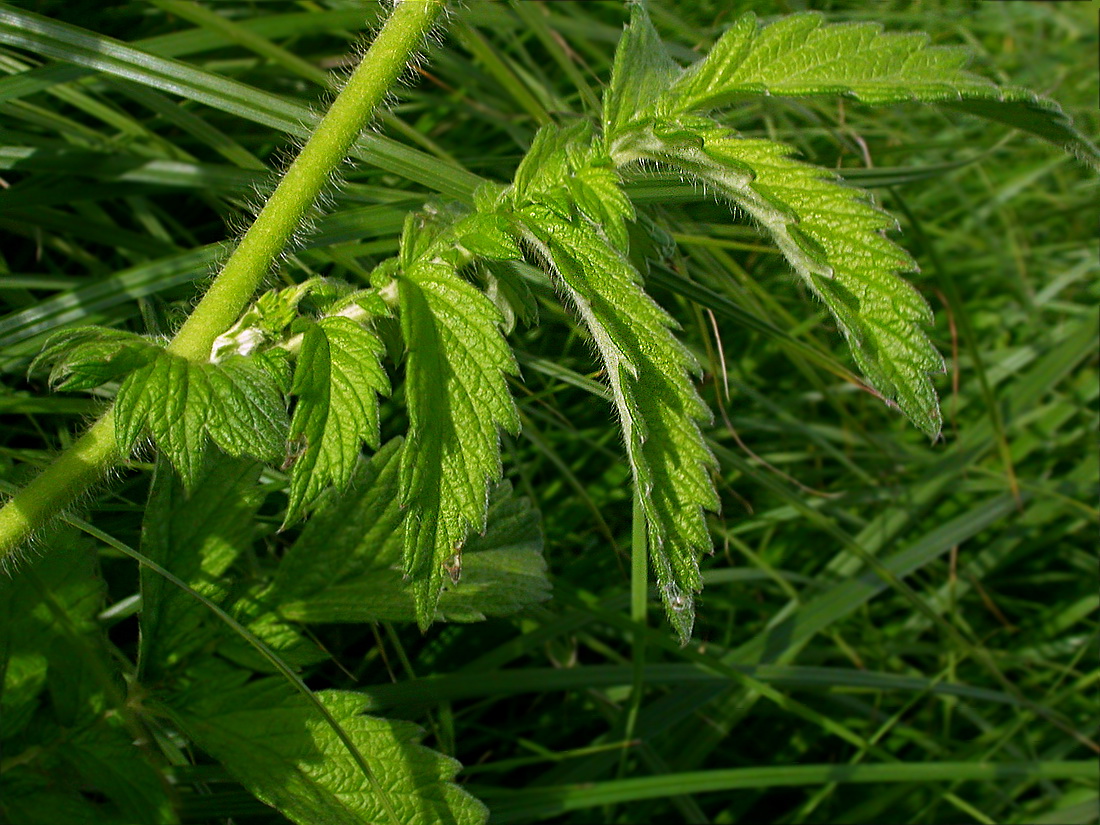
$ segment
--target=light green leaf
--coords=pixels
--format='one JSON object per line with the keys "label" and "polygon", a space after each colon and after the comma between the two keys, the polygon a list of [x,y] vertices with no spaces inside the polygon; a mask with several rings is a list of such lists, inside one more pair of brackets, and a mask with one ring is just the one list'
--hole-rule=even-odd
{"label": "light green leaf", "polygon": [[290,497],[285,524],[295,522],[331,484],[341,490],[349,481],[364,442],[377,448],[379,440],[378,393],[389,394],[389,380],[379,361],[385,347],[372,331],[347,316],[331,316],[316,323],[306,320],[299,322],[303,340],[295,371],[292,393],[297,399],[290,427],[290,443],[301,453],[292,459]]}
{"label": "light green leaf", "polygon": [[688,69],[656,107],[661,114],[683,113],[725,106],[750,96],[765,95],[799,96],[843,95],[871,104],[917,101],[941,103],[1018,127],[1061,146],[1096,168],[1100,163],[1100,150],[1075,128],[1056,103],[1022,88],[1002,87],[965,70],[969,53],[960,47],[930,46],[924,33],[884,33],[877,23],[825,24],[820,13],[794,13],[760,29],[751,11],[739,18],[704,58]]}
{"label": "light green leaf", "polygon": [[910,100],[956,100],[963,96],[1000,96],[1000,90],[989,81],[963,71],[968,58],[965,48],[928,46],[928,36],[922,33],[884,33],[877,23],[852,23],[825,25],[824,16],[813,12],[790,15],[760,29],[752,11],[740,17],[701,61],[692,66],[670,90],[665,105],[686,111],[723,106],[747,95],[805,95],[844,94],[868,103],[886,103]]}
{"label": "light green leaf", "polygon": [[642,3],[634,3],[631,12],[631,20],[619,41],[615,53],[610,84],[604,96],[603,111],[603,131],[605,140],[610,142],[624,126],[650,110],[682,71],[669,56],[662,40],[654,28]]}
{"label": "light green leaf", "polygon": [[207,418],[207,434],[225,452],[234,457],[246,456],[268,461],[276,460],[284,452],[287,429],[285,402],[268,360],[258,356],[249,358],[233,355],[216,364],[205,365],[201,368],[209,388],[212,407]]}
{"label": "light green leaf", "polygon": [[247,455],[262,460],[275,460],[281,455],[286,437],[286,413],[279,387],[263,359],[232,356],[219,363],[196,364],[162,350],[152,362],[131,373],[120,388],[115,409],[116,437],[123,450],[128,450],[142,431],[148,431],[158,448],[178,472],[188,489],[193,489],[211,438],[223,450],[238,457]]}
{"label": "light green leaf", "polygon": [[[229,595],[229,583],[222,577],[239,554],[250,549],[254,528],[254,517],[264,496],[256,483],[260,467],[255,462],[211,453],[190,496],[164,457],[158,460],[143,521],[141,550],[147,557],[169,570],[198,592],[219,603]],[[146,567],[141,568],[142,606],[139,651],[139,671],[145,679],[158,680],[174,667],[205,646],[222,630],[209,622],[209,609]]]}
{"label": "light green leaf", "polygon": [[[401,518],[405,515],[398,502],[401,441],[395,439],[382,447],[369,462],[361,462],[348,491],[310,520],[292,548],[285,554],[273,584],[255,599],[285,621],[333,623],[416,620],[413,586],[401,576]],[[458,562],[450,570],[435,616],[436,620],[471,621],[508,614],[549,597],[538,514],[526,500],[513,497],[511,485],[504,481],[491,491],[485,532],[469,539]]]}
{"label": "light green leaf", "polygon": [[684,643],[689,639],[694,620],[693,594],[701,588],[697,555],[712,547],[702,512],[717,509],[718,501],[708,470],[716,464],[702,438],[697,422],[710,419],[710,412],[692,386],[689,373],[698,369],[695,359],[670,331],[676,323],[642,291],[636,270],[587,223],[565,221],[553,212],[535,204],[522,211],[534,246],[539,249],[589,332],[602,361],[623,431],[629,461],[642,496],[652,564],[668,617]]}
{"label": "light green leaf", "polygon": [[931,310],[920,294],[895,273],[918,268],[906,252],[884,236],[896,223],[889,215],[873,206],[867,193],[841,184],[832,172],[789,159],[790,148],[770,141],[733,138],[716,124],[696,117],[638,131],[633,142],[623,141],[621,161],[643,158],[675,166],[705,182],[711,189],[747,212],[771,234],[784,255],[810,290],[825,302],[842,330],[864,375],[888,403],[895,404],[923,431],[935,438],[942,427],[938,399],[929,374],[944,372],[944,362],[921,327],[932,322]]}
{"label": "light green leaf", "polygon": [[[276,677],[248,682],[249,672],[210,664],[196,674],[190,690],[172,698],[172,714],[186,735],[215,759],[258,798],[301,825],[373,825],[390,822],[385,809],[346,748],[314,706]],[[354,692],[324,691],[316,694],[369,762],[372,771],[396,810],[400,825],[478,825],[487,819],[486,808],[452,782],[460,764],[419,744],[423,732],[410,722],[379,719],[359,714],[366,701]]]}
{"label": "light green leaf", "polygon": [[405,524],[405,573],[413,579],[419,625],[425,627],[434,618],[447,566],[453,566],[452,558],[460,554],[469,534],[484,529],[490,482],[501,476],[500,428],[518,431],[518,417],[504,377],[518,372],[514,358],[500,330],[501,315],[491,302],[439,256],[428,254],[405,269],[398,281],[402,330],[407,345],[406,394],[410,422],[407,445],[401,459],[401,501],[408,509]]}

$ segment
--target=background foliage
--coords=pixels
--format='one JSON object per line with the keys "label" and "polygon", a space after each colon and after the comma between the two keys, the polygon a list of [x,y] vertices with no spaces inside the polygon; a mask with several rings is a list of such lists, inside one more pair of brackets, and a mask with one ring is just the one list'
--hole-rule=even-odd
{"label": "background foliage", "polygon": [[[631,194],[666,245],[650,242],[648,287],[684,326],[683,336],[706,370],[701,394],[722,413],[707,433],[720,464],[721,516],[710,520],[717,551],[705,566],[694,643],[681,649],[664,623],[640,631],[628,617],[631,501],[621,442],[591,372],[591,353],[541,283],[532,283],[531,309],[556,322],[511,331],[523,377],[512,380],[523,432],[506,440],[505,474],[541,511],[554,598],[517,617],[431,628],[385,623],[311,626],[327,657],[306,657],[302,675],[312,690],[360,692],[374,712],[423,724],[430,745],[466,765],[458,780],[493,810],[493,822],[645,822],[660,816],[691,822],[1093,822],[1100,816],[1094,772],[1067,779],[1058,765],[1096,761],[1097,709],[1097,268],[1095,176],[1068,156],[990,123],[914,105],[885,108],[763,99],[725,116],[747,136],[783,140],[873,192],[901,221],[900,241],[922,268],[912,279],[937,312],[932,337],[951,365],[939,383],[945,418],[944,441],[929,441],[851,380],[852,364],[823,307],[807,301],[774,248],[692,188],[669,178],[636,182]],[[226,239],[236,232],[301,131],[300,108],[271,111],[263,98],[235,99],[216,80],[222,75],[315,110],[327,99],[318,69],[339,67],[380,11],[359,1],[155,3],[13,3],[183,61],[205,72],[190,89],[56,68],[20,77],[38,58],[4,46],[0,63],[0,201],[0,473],[10,486],[44,463],[101,404],[80,394],[53,394],[25,369],[46,334],[64,325],[91,322],[149,334],[177,327]],[[276,277],[285,286],[322,274],[362,284],[375,261],[395,253],[404,215],[436,192],[468,191],[469,173],[508,180],[540,123],[566,121],[595,104],[625,17],[621,3],[468,3],[377,129],[439,158],[439,166],[355,163]],[[1093,3],[812,3],[833,21],[877,19],[892,30],[927,30],[935,43],[968,43],[982,74],[1054,96],[1090,137],[1098,135],[1097,16]],[[81,622],[107,627],[112,649],[136,659],[136,565],[97,539],[99,569],[67,572],[58,598]],[[166,739],[147,744],[167,762],[185,823],[282,821],[202,756]],[[270,575],[302,531],[281,532],[285,478],[265,472],[266,499],[240,505],[256,515],[257,543],[231,560],[243,581]],[[653,21],[681,61],[709,45],[739,10],[737,3],[653,1]],[[128,471],[88,505],[90,523],[116,541],[136,547],[152,474]],[[382,442],[407,429],[402,405],[382,403]],[[79,691],[60,678],[49,687],[55,703],[78,703]],[[761,17],[803,9],[804,3],[750,4]],[[142,698],[119,693],[118,702],[140,709]],[[104,746],[126,749],[122,730]],[[4,752],[0,771],[23,755]]]}

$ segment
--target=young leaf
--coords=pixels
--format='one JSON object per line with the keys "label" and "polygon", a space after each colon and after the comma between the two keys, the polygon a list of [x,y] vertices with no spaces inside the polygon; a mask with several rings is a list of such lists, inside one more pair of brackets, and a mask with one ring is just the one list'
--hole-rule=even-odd
{"label": "young leaf", "polygon": [[129,375],[119,390],[115,410],[117,439],[123,450],[128,450],[142,431],[147,430],[158,448],[177,471],[188,489],[194,489],[211,438],[223,450],[234,456],[246,456],[271,461],[282,455],[287,426],[285,409],[279,387],[265,359],[232,356],[218,363],[195,364],[166,351],[160,351],[154,360]]}
{"label": "young leaf", "polygon": [[522,211],[533,241],[556,275],[562,289],[588,329],[605,368],[635,481],[642,492],[651,559],[667,615],[684,643],[689,639],[694,620],[693,593],[701,588],[697,556],[711,545],[702,511],[719,507],[708,469],[716,464],[703,440],[697,423],[711,415],[692,385],[688,371],[699,370],[694,358],[669,330],[676,323],[642,290],[636,270],[590,225],[581,221],[568,222],[549,210],[535,204]]}
{"label": "young leaf", "polygon": [[770,234],[808,288],[825,302],[849,342],[856,361],[874,388],[889,402],[894,403],[923,431],[936,438],[942,425],[939,404],[929,373],[944,372],[945,364],[921,327],[932,322],[931,310],[917,291],[895,273],[917,268],[911,257],[883,234],[896,222],[871,204],[865,192],[839,184],[834,173],[789,159],[790,149],[779,143],[730,137],[715,123],[693,118],[640,131],[634,143],[623,142],[623,161],[629,156],[673,165],[695,176],[755,218]]}
{"label": "young leaf", "polygon": [[[391,819],[351,754],[311,703],[289,690],[283,679],[267,678],[248,682],[249,672],[211,663],[195,673],[191,689],[172,698],[172,715],[189,738],[218,761],[255,796],[301,825],[374,825]],[[481,825],[488,815],[484,807],[452,782],[460,764],[419,744],[422,731],[410,722],[388,720],[360,715],[365,699],[349,691],[323,691],[316,694],[365,757],[396,811],[400,825],[435,825],[444,821],[456,825]]]}
{"label": "young leaf", "polygon": [[659,106],[664,115],[724,107],[748,96],[767,95],[799,96],[844,95],[871,104],[917,101],[945,103],[965,111],[1009,123],[1070,150],[1094,167],[1100,166],[1100,150],[1072,126],[1056,103],[1021,88],[1002,87],[966,71],[967,50],[957,47],[930,46],[924,33],[884,33],[878,23],[852,23],[825,25],[822,15],[810,12],[790,15],[760,29],[752,11],[739,18],[703,59],[692,66],[673,84]]}
{"label": "young leaf", "polygon": [[418,621],[423,629],[434,619],[448,560],[461,553],[468,534],[484,528],[490,482],[501,476],[499,429],[518,430],[519,421],[504,375],[517,373],[516,362],[500,330],[501,316],[493,303],[438,256],[426,256],[405,269],[398,282],[402,330],[407,345],[406,396],[410,422],[407,443],[401,459],[401,501],[408,509],[405,524],[405,573],[414,580]]}
{"label": "young leaf", "polygon": [[630,22],[619,41],[615,53],[610,84],[604,96],[603,109],[603,131],[606,141],[612,141],[622,128],[634,120],[647,114],[681,72],[669,55],[662,40],[655,30],[642,3],[635,3],[632,7]]}
{"label": "young leaf", "polygon": [[301,454],[292,457],[290,500],[284,524],[295,522],[330,484],[341,490],[349,480],[364,442],[377,448],[379,440],[378,393],[389,394],[389,380],[379,361],[385,347],[372,331],[350,318],[337,315],[314,322],[303,319],[298,326],[303,337],[291,392],[297,399],[290,427],[290,443],[301,446]]}

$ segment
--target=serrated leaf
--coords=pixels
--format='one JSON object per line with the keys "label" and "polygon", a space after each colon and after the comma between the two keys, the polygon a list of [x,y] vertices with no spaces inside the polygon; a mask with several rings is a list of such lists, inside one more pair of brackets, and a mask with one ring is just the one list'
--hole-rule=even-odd
{"label": "serrated leaf", "polygon": [[[258,798],[301,825],[374,825],[391,819],[352,755],[311,703],[291,691],[282,679],[269,678],[247,682],[250,673],[212,664],[195,673],[192,689],[172,699],[173,715],[187,736],[214,758]],[[402,825],[435,825],[444,821],[456,825],[480,825],[488,817],[484,806],[452,782],[460,764],[419,744],[423,731],[410,722],[387,720],[359,714],[366,701],[355,692],[323,691],[315,694],[351,738],[391,801]]]}
{"label": "serrated leaf", "polygon": [[825,25],[824,16],[813,12],[790,15],[759,29],[754,13],[746,13],[729,29],[702,60],[690,68],[670,89],[666,104],[680,112],[722,106],[748,95],[766,94],[799,96],[844,94],[871,104],[916,100],[956,100],[962,96],[999,96],[1000,91],[989,81],[964,71],[968,53],[962,48],[930,46],[924,33],[884,33],[878,23],[848,23]]}
{"label": "serrated leaf", "polygon": [[262,460],[274,460],[281,454],[287,427],[285,408],[277,382],[264,359],[233,356],[219,363],[194,363],[166,351],[160,351],[154,360],[129,375],[120,388],[115,407],[116,437],[122,450],[129,450],[142,431],[147,431],[158,448],[180,475],[188,489],[193,489],[211,439],[232,456],[249,456]]}
{"label": "serrated leaf", "polygon": [[405,524],[405,573],[414,580],[419,625],[426,627],[435,616],[447,561],[460,552],[469,534],[484,528],[490,483],[501,475],[500,430],[518,431],[518,416],[504,377],[519,370],[500,329],[501,315],[489,300],[449,266],[428,260],[416,263],[399,277],[399,298],[402,329],[407,346],[406,395],[410,424],[401,464],[401,501],[408,509]]}
{"label": "serrated leaf", "polygon": [[[240,553],[249,551],[254,530],[254,517],[264,497],[257,483],[260,467],[256,462],[210,453],[202,469],[198,483],[189,495],[165,458],[157,461],[143,522],[141,549],[144,555],[170,571],[201,594],[219,603],[229,595],[229,584],[222,577]],[[140,573],[142,602],[139,650],[139,672],[149,681],[159,681],[168,671],[208,644],[222,629],[211,623],[208,608],[145,566]]]}
{"label": "serrated leaf", "polygon": [[379,442],[378,393],[389,394],[389,380],[379,361],[385,347],[372,331],[350,318],[333,315],[318,322],[301,321],[302,345],[295,370],[292,393],[297,399],[290,427],[290,441],[300,452],[293,460],[288,509],[284,524],[294,523],[330,485],[342,490],[349,480],[364,442],[376,448]]}
{"label": "serrated leaf", "polygon": [[668,92],[657,108],[666,115],[726,106],[748,96],[765,95],[800,96],[843,95],[871,104],[917,101],[939,103],[1013,125],[1064,147],[1095,168],[1100,164],[1100,150],[1075,128],[1056,103],[1021,88],[1002,87],[965,70],[969,53],[961,47],[930,46],[924,33],[884,33],[878,23],[846,23],[825,25],[823,16],[812,12],[792,14],[760,29],[751,11],[738,19],[702,60],[690,67]]}
{"label": "serrated leaf", "polygon": [[73,329],[61,330],[50,337],[29,368],[29,372],[35,371],[43,364],[53,364],[48,381],[55,390],[66,391],[91,389],[124,376],[152,360],[159,348],[153,342],[134,333],[97,326],[88,326]]}
{"label": "serrated leaf", "polygon": [[889,402],[896,403],[919,428],[934,438],[942,426],[938,400],[929,374],[945,371],[944,362],[921,327],[932,322],[931,311],[921,295],[896,273],[917,268],[907,253],[887,238],[884,232],[896,225],[890,216],[873,206],[867,193],[840,183],[834,173],[790,159],[791,148],[774,142],[730,137],[716,123],[706,127],[693,120],[698,142],[667,142],[651,131],[633,143],[634,149],[650,159],[680,167],[747,212],[767,230],[808,288],[825,302],[849,342],[854,357],[873,387]]}
{"label": "serrated leaf", "polygon": [[693,387],[689,373],[698,369],[695,359],[670,331],[675,322],[642,290],[635,269],[587,223],[565,221],[551,211],[536,205],[523,210],[524,218],[540,248],[588,330],[603,363],[623,432],[630,464],[643,501],[651,559],[659,591],[670,620],[684,643],[689,639],[694,619],[693,593],[701,588],[697,556],[711,546],[703,512],[719,506],[709,471],[715,463],[697,425],[711,414]]}
{"label": "serrated leaf", "polygon": [[663,42],[655,30],[643,5],[636,2],[632,7],[630,21],[618,43],[615,53],[610,84],[604,97],[603,108],[603,130],[605,139],[611,141],[624,126],[649,112],[658,99],[664,94],[681,71],[668,54]]}
{"label": "serrated leaf", "polygon": [[[401,520],[405,513],[399,506],[400,439],[384,445],[369,462],[361,461],[348,492],[336,499],[309,522],[294,545],[285,553],[273,584],[256,597],[285,621],[335,623],[381,621],[414,621],[416,616],[412,585],[401,574]],[[538,515],[526,500],[514,497],[510,484],[503,481],[491,491],[484,534],[470,537],[459,561],[451,567],[435,616],[436,620],[479,621],[489,616],[505,615],[550,597]]]}
{"label": "serrated leaf", "polygon": [[204,365],[202,369],[208,383],[213,404],[207,422],[207,434],[226,453],[234,457],[248,456],[267,461],[275,460],[283,453],[287,432],[286,409],[277,378],[273,376],[266,360],[259,357],[232,356],[217,364]]}

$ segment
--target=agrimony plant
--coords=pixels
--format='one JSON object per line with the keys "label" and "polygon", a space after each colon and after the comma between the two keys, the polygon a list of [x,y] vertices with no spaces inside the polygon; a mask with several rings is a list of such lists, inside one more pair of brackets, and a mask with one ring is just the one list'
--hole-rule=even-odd
{"label": "agrimony plant", "polygon": [[[196,313],[167,347],[114,330],[65,330],[49,342],[39,360],[53,363],[52,381],[61,389],[84,389],[123,378],[114,414],[95,428],[99,466],[128,451],[143,432],[190,486],[208,448],[281,464],[290,470],[288,525],[315,507],[329,487],[345,488],[362,445],[378,447],[378,395],[390,392],[374,321],[396,312],[406,347],[405,394],[409,416],[408,446],[401,465],[405,573],[414,583],[421,626],[432,622],[445,579],[459,569],[466,539],[484,527],[489,486],[501,475],[499,432],[519,427],[506,379],[518,371],[501,329],[501,311],[467,276],[482,262],[531,261],[549,272],[560,294],[585,328],[607,380],[635,483],[641,491],[653,572],[670,619],[683,641],[690,636],[700,553],[710,548],[703,514],[719,504],[708,474],[714,463],[698,427],[710,414],[691,384],[699,365],[675,337],[675,321],[646,294],[642,277],[629,261],[627,225],[636,217],[622,182],[638,170],[670,169],[692,179],[748,216],[770,235],[804,285],[829,308],[873,390],[935,439],[942,420],[930,375],[945,369],[922,328],[932,319],[925,300],[898,275],[917,266],[886,234],[895,224],[865,193],[841,182],[832,172],[798,161],[783,143],[742,137],[715,117],[716,110],[756,96],[847,96],[865,103],[932,102],[1005,120],[1061,144],[1095,167],[1098,150],[1074,130],[1055,104],[1021,89],[1002,88],[965,71],[963,50],[930,46],[922,34],[885,34],[874,24],[827,25],[817,13],[796,14],[762,27],[751,12],[739,18],[704,59],[684,69],[669,56],[641,4],[634,4],[597,121],[543,127],[508,186],[484,182],[471,204],[440,203],[406,221],[399,256],[378,266],[368,290],[319,279],[263,296],[227,330],[231,310],[252,292],[264,267],[247,260],[254,237],[263,237],[265,262],[287,239],[321,184],[317,174],[292,208],[283,201],[300,166],[296,163],[263,212],[280,222],[274,237],[250,232]],[[68,497],[59,495],[39,509],[29,489],[0,514],[0,540],[9,549],[32,525],[21,512],[44,514]],[[525,289],[502,268],[505,302]],[[328,142],[332,121],[326,120],[314,140]],[[68,491],[88,481],[75,476],[59,486]],[[341,146],[358,127],[344,123]],[[308,295],[312,314],[298,311]]]}
{"label": "agrimony plant", "polygon": [[[578,122],[543,126],[508,185],[485,180],[468,203],[436,202],[406,219],[398,255],[374,269],[368,289],[321,278],[266,293],[247,307],[265,274],[441,8],[439,2],[404,1],[193,315],[169,343],[100,327],[65,330],[52,337],[38,358],[58,389],[79,390],[121,381],[115,406],[75,448],[0,510],[0,549],[9,552],[146,437],[157,447],[158,463],[142,550],[153,562],[176,571],[192,593],[170,591],[160,575],[146,571],[139,678],[171,686],[150,704],[259,796],[297,821],[429,821],[445,809],[462,823],[483,818],[482,808],[449,783],[454,765],[416,746],[411,727],[358,716],[354,696],[338,692],[286,698],[275,679],[248,682],[243,665],[263,669],[253,650],[227,637],[194,596],[222,605],[267,649],[298,665],[324,656],[294,626],[309,621],[468,620],[509,612],[548,595],[531,514],[500,481],[500,432],[518,432],[520,420],[507,383],[519,370],[504,332],[505,313],[528,316],[524,283],[513,263],[543,268],[588,338],[608,388],[638,495],[652,570],[668,616],[682,643],[691,637],[701,555],[711,547],[704,514],[719,507],[711,475],[715,462],[699,429],[711,415],[693,386],[700,365],[676,336],[676,321],[650,297],[630,255],[631,227],[642,225],[623,183],[656,168],[687,176],[744,214],[770,236],[804,286],[828,307],[871,387],[934,439],[942,422],[931,376],[944,365],[922,329],[931,317],[924,299],[898,275],[916,265],[886,234],[895,223],[864,194],[824,169],[800,162],[786,144],[744,137],[723,123],[721,110],[757,96],[846,96],[868,104],[926,101],[1008,122],[1068,148],[1095,167],[1100,156],[1051,103],[1022,90],[1000,88],[965,72],[962,51],[929,46],[924,36],[884,34],[876,25],[827,25],[818,14],[797,14],[763,27],[751,13],[739,18],[704,58],[685,69],[669,56],[641,4],[633,4],[599,114]],[[261,462],[287,473],[285,527],[312,515],[274,581],[241,594],[224,581],[247,535],[232,534],[256,512],[255,485]],[[391,392],[384,327],[396,318],[405,352],[403,390],[410,425],[403,441],[380,442],[379,402]],[[217,642],[225,660],[212,665],[194,659],[196,648]],[[371,529],[377,546],[349,535],[326,543],[319,537]],[[355,757],[359,747],[382,765],[375,777]],[[353,805],[336,790],[361,787],[366,801]],[[510,535],[499,547],[484,546],[499,530]],[[1,22],[31,17],[4,9]],[[256,748],[271,756],[265,764],[252,763]]]}

